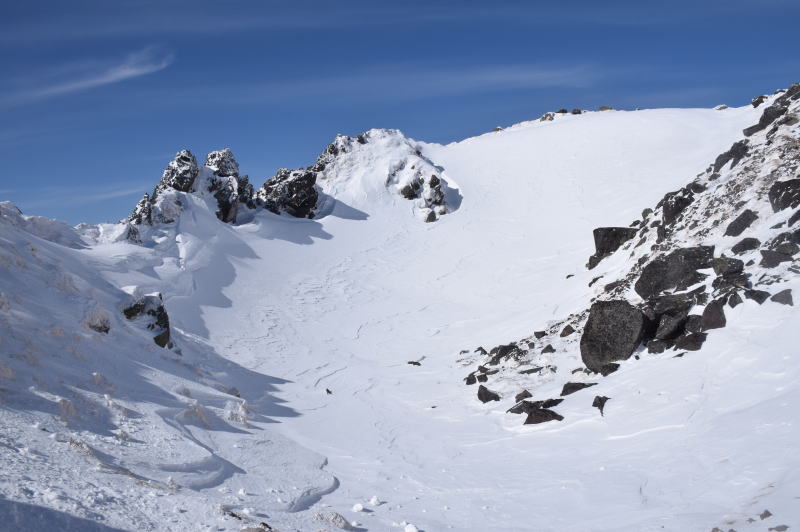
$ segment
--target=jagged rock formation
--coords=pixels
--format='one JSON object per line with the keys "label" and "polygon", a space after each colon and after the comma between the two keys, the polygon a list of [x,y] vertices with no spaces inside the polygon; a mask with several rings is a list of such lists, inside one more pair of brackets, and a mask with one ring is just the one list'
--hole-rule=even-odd
{"label": "jagged rock formation", "polygon": [[[607,375],[619,369],[618,363],[639,354],[658,355],[674,349],[678,358],[686,352],[700,350],[710,334],[728,324],[725,306],[732,308],[750,299],[760,305],[770,300],[776,304],[793,305],[791,289],[781,289],[781,284],[800,273],[797,257],[800,252],[800,102],[800,85],[796,84],[786,91],[752,100],[755,108],[767,103],[757,124],[742,131],[746,138],[734,143],[688,185],[668,194],[652,209],[646,209],[630,228],[597,228],[594,233],[596,252],[586,266],[594,269],[607,255],[623,252],[629,257],[621,272],[602,272],[588,286],[605,276],[616,275],[616,279],[594,288],[596,296],[590,307],[557,321],[527,338],[477,354],[479,361],[496,367],[492,382],[500,382],[504,375],[528,375],[535,380],[528,384],[514,381],[535,393],[535,382],[547,382],[542,370],[564,352],[578,349],[577,341],[559,335],[567,327],[578,332],[581,358],[587,369],[571,371],[573,375],[585,371]],[[564,396],[578,392],[594,383],[565,381]],[[530,411],[527,398],[508,411],[514,413]],[[468,381],[487,373],[471,372]],[[602,410],[604,397],[592,405]],[[764,242],[753,235],[770,235]],[[548,417],[539,412],[536,419]]]}
{"label": "jagged rock formation", "polygon": [[256,194],[258,204],[276,214],[286,213],[292,216],[300,218],[313,218],[319,196],[316,186],[317,173],[311,169],[297,170],[280,169],[274,177],[265,182]]}
{"label": "jagged rock formation", "polygon": [[191,151],[181,150],[168,164],[159,183],[151,195],[145,194],[125,221],[128,225],[126,235],[129,240],[140,242],[142,233],[140,226],[171,223],[179,216],[182,209],[181,199],[176,193],[210,194],[216,202],[216,215],[223,222],[236,224],[242,209],[263,209],[300,218],[313,218],[317,213],[320,191],[317,180],[337,178],[343,168],[357,167],[360,161],[352,162],[355,157],[372,157],[383,150],[400,150],[404,154],[395,165],[387,170],[386,187],[409,200],[413,200],[421,217],[430,223],[449,211],[445,195],[446,183],[439,169],[421,155],[420,150],[396,130],[371,130],[355,137],[340,135],[321,153],[313,165],[297,170],[281,169],[256,191],[247,176],[239,174],[239,165],[229,147],[211,152],[205,158],[204,166],[200,167]]}
{"label": "jagged rock formation", "polygon": [[191,191],[199,172],[199,167],[195,156],[188,150],[185,149],[178,152],[173,160],[169,162],[162,175],[161,181],[156,187],[152,196],[152,201],[156,200],[160,193],[166,190],[173,189],[182,192],[187,192]]}
{"label": "jagged rock formation", "polygon": [[170,343],[170,327],[168,314],[164,306],[161,294],[157,293],[146,295],[136,300],[122,311],[127,320],[135,320],[142,317],[146,318],[145,320],[147,329],[155,333],[153,339],[156,344],[161,347],[168,347]]}

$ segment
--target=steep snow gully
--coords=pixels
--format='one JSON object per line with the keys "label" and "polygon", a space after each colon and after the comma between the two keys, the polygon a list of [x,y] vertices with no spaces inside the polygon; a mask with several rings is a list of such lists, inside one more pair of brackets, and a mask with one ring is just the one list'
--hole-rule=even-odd
{"label": "steep snow gully", "polygon": [[0,209],[0,529],[147,530],[650,531],[780,531],[800,528],[800,434],[796,422],[800,399],[796,298],[800,268],[800,88],[796,85],[736,108],[549,113],[540,118],[445,146],[414,141],[393,130],[371,130],[355,137],[338,136],[310,167],[279,172],[256,189],[228,149],[210,153],[202,165],[188,149],[178,153],[154,188],[121,223],[75,226],[24,214],[7,202]]}

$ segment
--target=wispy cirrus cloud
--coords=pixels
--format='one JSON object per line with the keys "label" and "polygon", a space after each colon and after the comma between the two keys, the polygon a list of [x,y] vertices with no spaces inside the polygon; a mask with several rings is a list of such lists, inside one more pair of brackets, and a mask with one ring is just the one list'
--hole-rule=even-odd
{"label": "wispy cirrus cloud", "polygon": [[0,194],[5,195],[25,209],[46,207],[56,205],[77,206],[94,204],[109,200],[128,197],[132,199],[136,199],[151,188],[152,183],[144,182],[133,184],[128,182],[102,186],[91,187],[87,186],[73,187],[53,186],[34,189],[0,190]]}
{"label": "wispy cirrus cloud", "polygon": [[289,102],[300,102],[305,105],[328,104],[332,101],[341,104],[350,102],[413,101],[452,95],[483,93],[499,93],[509,91],[561,87],[579,88],[591,86],[609,73],[591,65],[580,65],[560,67],[531,64],[473,66],[460,68],[395,64],[341,74],[303,78],[294,78],[227,85],[193,86],[190,91],[182,86],[146,94],[148,100],[181,105],[203,105],[216,101],[224,102],[228,105],[283,105]]}
{"label": "wispy cirrus cloud", "polygon": [[44,72],[40,72],[27,80],[27,86],[0,93],[0,105],[10,106],[34,102],[67,94],[80,92],[154,73],[167,68],[174,60],[173,54],[164,52],[154,47],[148,47],[129,54],[119,62],[109,63],[86,62],[55,66]]}

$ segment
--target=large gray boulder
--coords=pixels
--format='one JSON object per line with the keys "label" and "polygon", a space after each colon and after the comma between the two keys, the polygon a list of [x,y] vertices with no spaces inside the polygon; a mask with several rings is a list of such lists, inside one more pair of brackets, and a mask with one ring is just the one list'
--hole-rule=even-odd
{"label": "large gray boulder", "polygon": [[676,289],[685,289],[703,280],[705,276],[696,270],[712,267],[713,261],[714,246],[698,246],[696,247],[678,249],[663,257],[657,258],[646,265],[634,286],[635,291],[644,299],[648,299],[659,294],[665,290]]}
{"label": "large gray boulder", "polygon": [[613,300],[611,301],[597,301],[592,306],[580,342],[581,357],[586,367],[592,371],[599,373],[604,366],[612,362],[628,359],[641,342],[645,329],[646,323],[645,316],[640,310],[624,300]]}
{"label": "large gray boulder", "polygon": [[787,208],[794,208],[800,205],[800,179],[791,179],[786,181],[779,181],[774,183],[771,187],[768,193],[769,200],[775,213]]}

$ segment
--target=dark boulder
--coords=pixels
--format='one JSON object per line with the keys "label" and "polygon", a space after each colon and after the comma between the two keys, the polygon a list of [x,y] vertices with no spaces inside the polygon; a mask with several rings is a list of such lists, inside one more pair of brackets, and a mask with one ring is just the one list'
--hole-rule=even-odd
{"label": "dark boulder", "polygon": [[720,171],[728,162],[731,162],[731,168],[735,166],[743,158],[748,154],[748,145],[749,141],[745,139],[734,143],[729,150],[719,155],[716,159],[713,166],[713,172],[716,173]]}
{"label": "dark boulder", "polygon": [[760,240],[750,237],[748,237],[743,239],[732,247],[731,250],[734,254],[740,254],[757,249],[761,244]]}
{"label": "dark boulder", "polygon": [[734,308],[743,302],[742,298],[741,297],[738,292],[732,292],[728,298],[728,305],[732,308]]}
{"label": "dark boulder", "polygon": [[603,365],[600,369],[599,373],[605,377],[618,370],[620,366],[618,363],[610,363]]}
{"label": "dark boulder", "polygon": [[679,335],[683,332],[683,327],[687,319],[688,311],[684,310],[673,313],[666,313],[661,316],[659,320],[657,329],[654,335],[655,339],[660,340],[667,340],[672,339]]}
{"label": "dark boulder", "polygon": [[307,169],[299,170],[280,169],[275,176],[264,183],[256,195],[259,202],[268,210],[277,214],[285,213],[298,218],[310,218],[314,216],[319,195],[316,186],[317,173]]}
{"label": "dark boulder", "polygon": [[488,381],[488,377],[487,374],[483,373],[481,373],[476,376],[478,382],[484,383]]}
{"label": "dark boulder", "polygon": [[743,260],[732,258],[722,257],[713,259],[713,268],[716,275],[721,276],[742,273],[744,266]]}
{"label": "dark boulder", "polygon": [[653,339],[648,341],[646,345],[648,350],[648,353],[653,354],[659,354],[663,352],[674,345],[674,342],[670,341],[661,340]]}
{"label": "dark boulder", "polygon": [[726,321],[724,310],[725,299],[717,299],[709,303],[704,310],[701,319],[701,327],[703,331],[725,327]]}
{"label": "dark boulder", "polygon": [[559,398],[555,399],[549,399],[541,401],[530,401],[524,400],[520,401],[507,411],[508,413],[519,414],[529,414],[535,410],[552,408],[563,402],[563,399]]}
{"label": "dark boulder", "polygon": [[725,232],[725,236],[738,236],[754,222],[758,217],[754,211],[747,209],[740,214],[737,218],[728,225]]}
{"label": "dark boulder", "polygon": [[515,397],[515,402],[519,403],[521,401],[528,398],[532,397],[532,394],[527,390],[523,390],[522,392],[518,393]]}
{"label": "dark boulder", "polygon": [[793,214],[791,216],[788,221],[788,227],[791,227],[800,220],[800,209]]}
{"label": "dark boulder", "polygon": [[476,383],[477,381],[476,374],[475,376],[474,372],[468,375],[464,380],[465,380],[466,385],[472,385]]}
{"label": "dark boulder", "polygon": [[597,301],[592,306],[580,342],[581,357],[587,368],[598,373],[602,367],[608,363],[628,359],[639,345],[644,333],[645,325],[645,316],[641,311],[626,301],[621,300]]}
{"label": "dark boulder", "polygon": [[562,416],[551,410],[545,409],[538,409],[529,413],[524,423],[525,424],[537,424],[546,422],[551,421],[560,421],[564,419]]}
{"label": "dark boulder", "polygon": [[694,193],[686,187],[677,191],[666,194],[660,203],[662,207],[662,221],[665,226],[672,224],[677,218],[694,200]]}
{"label": "dark boulder", "polygon": [[546,334],[546,332],[544,331],[536,331],[534,332],[534,336],[536,339],[540,339],[543,338]]}
{"label": "dark boulder", "polygon": [[787,112],[788,108],[785,106],[777,103],[766,107],[757,124],[744,129],[743,132],[746,137],[748,137],[764,129],[774,122],[777,119]]}
{"label": "dark boulder", "polygon": [[477,396],[480,401],[484,403],[491,401],[500,401],[500,396],[496,393],[488,389],[484,386],[480,385],[478,389]]}
{"label": "dark boulder", "polygon": [[548,344],[542,349],[541,353],[543,354],[554,353],[555,351],[554,347],[550,344]]}
{"label": "dark boulder", "polygon": [[713,259],[714,246],[698,246],[696,247],[678,249],[663,257],[657,258],[645,266],[634,286],[635,291],[644,299],[649,299],[665,290],[674,289],[682,290],[703,280],[705,275],[698,273],[698,269],[711,268]]}
{"label": "dark boulder", "polygon": [[587,383],[569,382],[564,385],[560,394],[562,397],[576,392],[583,389],[596,385],[598,383]]}
{"label": "dark boulder", "polygon": [[793,306],[792,289],[785,289],[773,295],[770,299],[772,301],[786,305]]}
{"label": "dark boulder", "polygon": [[694,314],[695,315],[689,315],[686,320],[684,326],[684,330],[690,333],[702,332],[702,316]]}
{"label": "dark boulder", "polygon": [[587,266],[590,269],[594,268],[601,260],[614,252],[625,242],[633,238],[637,232],[637,228],[619,227],[602,227],[594,229],[593,234],[595,246],[595,254],[590,257]]}
{"label": "dark boulder", "polygon": [[760,250],[763,259],[758,263],[761,267],[772,268],[776,267],[783,262],[790,262],[793,260],[792,255],[773,250]]}
{"label": "dark boulder", "polygon": [[707,333],[691,333],[678,337],[675,341],[675,348],[688,351],[696,351],[700,349],[707,337]]}
{"label": "dark boulder", "polygon": [[560,337],[565,337],[575,332],[575,329],[570,325],[566,325],[560,334]]}
{"label": "dark boulder", "polygon": [[604,414],[604,409],[605,405],[609,398],[604,396],[595,396],[594,401],[593,399],[592,407],[598,408],[602,417]]}
{"label": "dark boulder", "polygon": [[784,209],[800,207],[800,179],[795,178],[785,181],[779,181],[774,183],[769,190],[768,195],[769,200],[774,212],[778,212]]}
{"label": "dark boulder", "polygon": [[745,297],[752,300],[758,302],[756,303],[761,304],[765,301],[770,297],[770,293],[766,291],[753,289],[751,290],[745,290]]}
{"label": "dark boulder", "polygon": [[751,100],[751,103],[754,108],[756,108],[764,102],[769,97],[766,95],[761,95]]}

